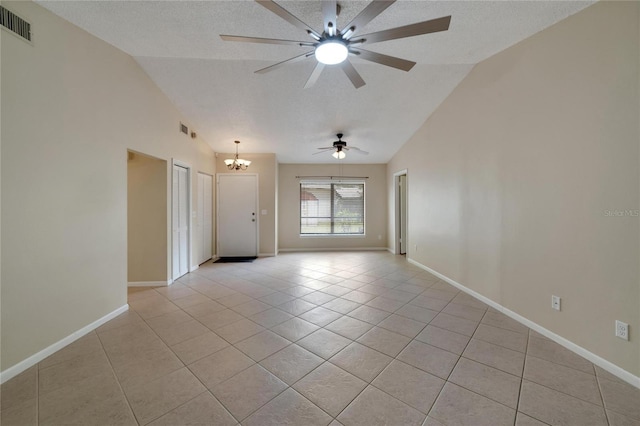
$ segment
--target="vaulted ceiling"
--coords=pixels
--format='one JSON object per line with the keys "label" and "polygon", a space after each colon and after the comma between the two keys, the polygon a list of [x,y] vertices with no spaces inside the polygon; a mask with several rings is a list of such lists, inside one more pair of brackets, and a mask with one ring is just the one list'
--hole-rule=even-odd
{"label": "vaulted ceiling", "polygon": [[[385,163],[417,130],[476,64],[590,5],[594,1],[426,1],[398,1],[363,28],[368,33],[451,15],[451,23],[448,31],[367,45],[366,49],[418,62],[411,71],[406,72],[354,58],[352,62],[365,81],[365,86],[355,89],[341,69],[327,65],[314,87],[303,88],[316,63],[313,57],[264,74],[255,74],[256,70],[308,51],[309,47],[226,42],[220,39],[221,34],[301,40],[309,39],[306,34],[253,1],[189,1],[106,1],[102,0],[64,1],[37,0],[40,5],[132,56],[187,118],[193,129],[207,141],[216,152],[234,152],[234,140],[241,140],[240,152],[276,153],[279,163],[332,163],[337,161],[327,152],[317,155],[317,147],[330,145],[339,131],[348,143],[370,152],[367,156],[350,151],[344,163]],[[282,1],[278,3],[317,31],[322,32],[322,1]],[[369,1],[339,1],[338,29],[358,14]]]}

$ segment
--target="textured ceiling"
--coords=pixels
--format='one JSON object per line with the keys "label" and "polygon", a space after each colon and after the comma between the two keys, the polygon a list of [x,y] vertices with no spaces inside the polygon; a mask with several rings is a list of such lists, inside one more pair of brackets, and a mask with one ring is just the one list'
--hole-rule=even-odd
{"label": "textured ceiling", "polygon": [[[402,146],[477,63],[594,3],[589,1],[398,1],[367,25],[361,33],[368,33],[449,15],[452,19],[449,31],[367,45],[366,49],[418,62],[409,73],[354,58],[352,62],[367,84],[356,90],[341,70],[327,65],[315,86],[307,90],[303,87],[315,64],[313,57],[261,75],[253,71],[311,50],[305,47],[225,42],[218,37],[222,34],[301,40],[310,40],[307,34],[250,0],[218,1],[57,1],[39,0],[39,4],[134,57],[141,66],[188,119],[194,129],[218,152],[234,152],[233,140],[241,140],[240,152],[275,153],[281,163],[331,163],[337,161],[328,152],[316,155],[317,147],[330,145],[338,132],[344,132],[347,143],[370,152],[367,157],[350,151],[344,163],[385,163]],[[322,26],[321,1],[281,1],[278,3],[319,32]],[[337,22],[339,28],[360,12],[369,1],[339,1],[341,12]]]}

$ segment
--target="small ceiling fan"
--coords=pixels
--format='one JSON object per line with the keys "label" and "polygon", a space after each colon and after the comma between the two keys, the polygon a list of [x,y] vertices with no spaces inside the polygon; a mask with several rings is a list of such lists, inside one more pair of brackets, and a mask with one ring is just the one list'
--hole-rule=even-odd
{"label": "small ceiling fan", "polygon": [[356,46],[409,37],[448,30],[451,16],[444,17],[354,37],[359,33],[362,28],[395,2],[397,0],[375,0],[370,3],[350,22],[339,29],[337,25],[337,17],[339,13],[339,6],[335,0],[322,1],[323,22],[323,32],[319,33],[272,0],[255,0],[262,6],[291,24],[305,31],[314,41],[301,41],[228,35],[219,35],[223,40],[228,41],[305,46],[313,47],[313,50],[256,71],[256,73],[265,73],[289,64],[315,56],[317,64],[304,86],[306,88],[312,87],[318,79],[325,65],[339,65],[356,89],[366,84],[347,57],[351,54],[366,60],[405,71],[409,71],[416,63],[411,61],[362,49]]}
{"label": "small ceiling fan", "polygon": [[331,147],[322,147],[317,149],[322,150],[313,154],[314,155],[320,154],[326,152],[335,150],[332,156],[337,159],[344,159],[346,156],[345,151],[353,150],[358,153],[368,155],[369,153],[359,148],[352,146],[347,148],[347,142],[340,139],[344,136],[341,132],[337,134],[338,140],[334,141]]}

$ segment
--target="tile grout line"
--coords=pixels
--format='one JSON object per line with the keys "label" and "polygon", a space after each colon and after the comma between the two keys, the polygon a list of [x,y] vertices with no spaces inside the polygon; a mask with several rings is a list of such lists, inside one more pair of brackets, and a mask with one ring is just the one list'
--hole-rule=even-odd
{"label": "tile grout line", "polygon": [[[193,372],[189,366],[190,365],[198,361],[221,351],[229,347],[232,347],[237,350],[241,352],[246,356],[248,356],[243,351],[236,347],[234,343],[232,343],[216,333],[215,334],[215,330],[211,330],[210,328],[203,324],[196,318],[192,317],[188,312],[184,312],[192,318],[197,321],[204,326],[213,333],[230,345],[226,347],[207,355],[204,357],[197,360],[190,364],[189,365],[185,364],[185,366],[189,371],[200,382],[206,390],[205,392],[207,392],[211,394],[225,409],[238,423],[242,422],[239,420],[230,412],[228,407],[213,394],[213,393],[199,377]],[[254,362],[251,365],[237,372],[231,377],[215,385],[217,386],[229,380],[247,370],[252,367],[257,365],[264,369],[265,368],[258,362],[260,361],[256,361],[250,357],[249,358]],[[290,387],[287,383],[287,388],[286,388],[261,406],[257,408],[245,417],[242,421],[246,420],[249,417],[254,413],[277,397],[289,388]],[[263,328],[265,329],[261,331],[237,342],[236,343],[240,343],[245,340],[249,339],[254,336],[270,329],[266,327]],[[243,316],[243,319],[247,319],[251,321],[249,318],[235,311],[230,307],[223,305],[227,309],[229,309],[237,313],[242,316]],[[225,327],[234,323],[241,321],[242,320],[238,320],[218,328],[220,328]],[[177,356],[173,350],[169,345],[166,346]],[[258,300],[259,299],[253,298],[254,297],[246,295],[254,300]],[[293,344],[293,342],[289,342],[291,343],[285,347],[285,348]],[[170,411],[170,412],[174,410],[179,407],[177,407]],[[241,292],[237,293],[243,294],[245,294]],[[211,300],[215,301],[215,298]],[[262,327],[259,323],[258,325]],[[273,374],[271,373],[269,372],[269,374]],[[207,297],[209,296],[204,295]],[[281,350],[284,349],[283,347]],[[265,369],[267,372],[268,370]],[[220,284],[223,285],[225,284]],[[222,296],[225,297],[227,296]]]}
{"label": "tile grout line", "polygon": [[[213,393],[202,381],[189,367],[189,365],[185,364],[175,352],[171,346],[170,346],[165,342],[160,337],[155,331],[154,329],[149,326],[149,327],[156,335],[162,342],[176,357],[183,365],[182,369],[183,368],[186,368],[189,372],[191,374],[201,383],[205,390],[206,391],[204,391],[193,398],[185,402],[177,407],[175,407],[167,412],[162,414],[156,418],[153,419],[146,423],[148,423],[154,421],[184,405],[198,397],[204,393],[208,393],[219,403],[232,418],[240,423],[233,415],[228,409]],[[184,311],[180,306],[179,308],[180,310],[184,312],[199,323],[200,323],[196,318],[192,317],[189,313]],[[203,359],[226,348],[227,347],[223,348],[219,349],[221,350],[216,351],[211,354],[207,355],[200,359]],[[238,374],[247,369],[244,369],[235,374]],[[234,346],[228,342],[225,339],[225,342],[229,343],[229,345]],[[170,374],[174,372],[180,370],[178,369],[168,374]],[[213,330],[210,330],[207,326],[207,329],[213,332]],[[194,363],[198,361],[200,360],[195,360]],[[224,340],[221,336],[217,336],[223,339]],[[142,320],[146,322],[144,319]]]}
{"label": "tile grout line", "polygon": [[[291,389],[297,393],[300,394],[300,393],[295,390],[292,386],[286,383],[284,383],[288,386],[268,401],[266,402],[262,405],[258,407],[253,411],[246,416],[242,421],[246,420],[248,418],[263,407],[268,404],[280,395],[289,389]],[[228,379],[226,380],[230,380],[231,378],[236,376],[249,368],[253,367],[253,366],[257,365],[261,368],[265,369],[265,372],[266,371],[270,373],[268,374],[273,374],[267,370],[260,364],[260,362],[252,359],[253,362],[255,363],[241,371],[237,372],[235,375]],[[225,409],[230,414],[231,414],[234,419],[240,423],[242,422],[240,421],[239,421],[229,412],[228,407],[225,406],[223,402],[219,400],[212,394],[216,399]],[[237,350],[239,350],[242,352],[241,350],[234,346],[236,345],[228,341],[221,336],[219,336]],[[294,344],[295,342],[288,341],[291,343],[284,348],[283,348],[279,350],[284,350],[285,348],[290,346]],[[308,402],[312,403],[315,406],[319,408],[321,410],[326,413],[327,412],[323,410],[314,403],[310,401]],[[250,338],[254,336],[254,335],[247,337],[248,338],[235,343],[239,343]],[[203,385],[207,390],[207,392],[212,392],[204,385],[205,384],[201,382]],[[271,307],[268,309],[276,308],[276,310],[278,305],[276,306],[270,305]],[[322,365],[327,362],[329,361],[327,360],[324,361],[324,362],[317,367],[316,368],[320,367]],[[254,300],[258,300],[258,299],[251,296],[248,297],[250,297]],[[296,298],[292,300],[296,300],[299,299],[304,300],[299,297]],[[265,330],[262,331],[270,330],[270,328],[265,327]],[[294,318],[298,318],[299,316],[299,315],[295,316],[295,314],[292,319]],[[249,319],[249,318],[241,314],[245,319]],[[335,418],[328,413],[327,414],[333,419]],[[200,379],[194,374],[194,375],[200,382]],[[300,395],[302,396],[306,399],[308,400],[304,395]],[[306,375],[301,378],[298,381],[305,377],[306,377]],[[228,309],[234,310],[230,308],[225,306]],[[300,314],[301,315],[305,313],[306,311]],[[275,324],[274,327],[278,325],[280,324]],[[214,329],[213,331],[212,329],[211,331],[215,333]],[[316,305],[316,307],[320,306],[321,305]],[[275,353],[279,352],[280,351],[276,351]],[[305,337],[304,335],[301,339]],[[310,371],[307,375],[311,373]],[[284,338],[287,340],[289,339]],[[267,356],[265,359],[268,358]],[[270,356],[274,354],[269,355]],[[282,311],[285,312],[287,311]],[[218,352],[220,351],[215,351]],[[191,371],[190,368],[189,370]],[[316,369],[312,370],[313,371]],[[220,382],[223,383],[225,382]],[[222,285],[224,285],[223,283]],[[316,291],[318,291],[317,289]],[[244,294],[243,292],[242,294]],[[315,309],[314,307],[313,309]],[[291,314],[290,312],[289,314]],[[238,321],[240,321],[239,319]],[[259,323],[258,325],[260,325]],[[319,329],[321,329],[320,327]],[[257,334],[259,334],[258,332]],[[280,337],[282,337],[281,335]],[[298,340],[300,340],[299,338]],[[208,354],[207,356],[209,356]],[[187,367],[188,369],[188,366]],[[193,375],[193,372],[192,373]]]}
{"label": "tile grout line", "polygon": [[[524,370],[523,373],[521,389],[523,385],[525,380],[526,380],[539,386],[564,395],[577,400],[594,406],[602,409],[605,415],[608,425],[609,423],[607,412],[602,395],[598,376],[594,373],[598,387],[598,391],[600,396],[603,403],[601,406],[592,402],[570,394],[561,390],[555,389],[548,386],[544,384],[528,379],[524,379]],[[527,357],[530,357],[542,360],[562,367],[569,368],[579,373],[585,374],[590,376],[590,374],[585,372],[581,370],[575,369],[571,367],[551,361],[525,353],[525,369],[526,366]],[[518,407],[520,401],[521,391],[518,400]],[[529,414],[523,413],[530,417],[535,418]],[[529,336],[529,339],[534,336]],[[537,417],[536,420],[542,421],[537,419]]]}
{"label": "tile grout line", "polygon": [[[356,399],[366,390],[368,386],[372,386],[376,389],[395,399],[412,408],[421,413],[423,413],[423,412],[411,406],[405,402],[398,399],[383,390],[372,384],[375,379],[381,375],[389,366],[394,360],[405,363],[397,358],[406,348],[409,344],[415,340],[415,336],[399,351],[397,355],[393,357],[392,361],[374,377],[371,381],[365,383],[367,383],[367,384],[364,389],[357,394],[345,407],[335,418],[337,422],[337,417],[345,411],[353,402]],[[413,300],[423,293],[420,293],[413,298],[406,302],[401,306],[398,310],[410,303],[411,300]],[[357,338],[356,340],[352,340],[352,342],[354,342],[359,343],[368,348],[377,352],[383,353],[377,350],[357,341]],[[428,322],[422,329],[420,332],[430,324]],[[428,414],[427,413],[425,416],[425,421],[428,416]],[[377,324],[373,326],[375,327],[379,326]],[[398,311],[397,310],[392,313],[393,314]],[[368,333],[368,331],[364,333],[363,334],[363,335],[367,333]],[[334,366],[336,364],[330,363]],[[343,314],[347,316],[349,315],[347,314]],[[362,337],[362,335],[358,337],[358,338]],[[330,362],[328,359],[326,362]],[[335,366],[339,368],[341,367],[337,366]],[[352,374],[348,372],[347,370],[347,373]],[[362,305],[360,306],[364,306],[366,305]],[[434,399],[434,403],[435,405],[435,401]],[[433,287],[431,286],[432,287],[427,287],[429,288]],[[399,334],[401,333],[396,333]],[[409,365],[411,364],[406,364]],[[416,368],[418,367],[413,367]],[[427,373],[430,374],[432,373]]]}
{"label": "tile grout line", "polygon": [[[327,413],[328,414],[335,420],[338,421],[337,418],[340,414],[346,410],[349,406],[356,399],[366,390],[368,386],[372,386],[378,389],[377,387],[371,384],[388,366],[387,364],[387,367],[386,367],[377,374],[372,380],[368,382],[364,380],[363,380],[366,384],[364,388],[353,397],[347,404],[335,417],[331,416],[331,414]],[[334,366],[359,379],[362,380],[362,379],[345,370],[338,366],[330,362],[329,359],[325,359],[321,357],[319,358],[321,358],[325,361],[319,365],[315,368],[306,374],[295,382],[293,384],[297,383],[302,380],[307,376],[320,367],[325,364],[328,363]],[[336,353],[337,354],[332,355],[332,357],[338,354],[339,353],[351,344],[353,343],[357,343],[361,344],[366,347],[377,352],[382,353],[375,349],[363,344],[359,342],[357,342],[357,339],[351,339],[341,335],[338,333],[334,333],[342,337],[344,337],[350,340],[352,342],[346,345],[346,346]],[[342,316],[341,318],[345,316],[349,316],[348,313],[352,312],[357,309],[358,309],[363,306],[367,306],[365,304],[361,304],[357,302],[354,302],[359,304],[359,307],[352,310],[345,314],[343,314],[339,312]],[[413,339],[406,344],[398,354],[398,355],[410,344]],[[322,329],[324,329],[333,333],[331,330],[328,330],[324,327],[332,323],[329,323],[324,326],[319,328],[319,330]],[[395,399],[397,399],[391,395],[390,395],[383,391],[386,394]],[[378,325],[376,324],[371,324],[373,325],[372,329]],[[366,334],[368,331],[359,336],[358,338],[362,337],[362,335]],[[297,392],[293,386],[290,386],[293,390]],[[316,406],[318,405],[316,404],[311,401],[310,402]],[[404,306],[410,302],[405,302]],[[396,357],[393,358],[393,360],[397,359],[397,354]],[[366,285],[368,284],[364,282],[363,286]],[[325,412],[327,411],[322,410],[322,408],[318,407],[319,408],[323,411]],[[303,349],[307,350],[306,348],[302,347]],[[323,289],[321,289],[317,291],[321,291]],[[300,316],[296,316],[297,319]],[[405,405],[409,405],[407,404],[403,402]],[[313,354],[317,356],[319,355],[315,354]],[[300,340],[305,337],[302,337]],[[358,287],[358,288],[362,287],[362,286]],[[323,305],[319,305],[317,306],[321,306]],[[331,308],[327,308],[325,309],[329,309]],[[351,317],[349,318],[353,318],[355,317]],[[303,312],[301,315],[304,314]],[[313,331],[312,333],[309,334],[313,334]],[[390,313],[389,317],[391,315]],[[303,397],[305,396],[303,395],[302,395]],[[356,289],[352,290],[353,291]],[[347,300],[349,299],[344,299]],[[336,312],[338,311],[333,311]],[[365,322],[367,321],[362,321]],[[370,324],[372,323],[367,323]],[[392,361],[389,363],[390,364]]]}
{"label": "tile grout line", "polygon": [[[526,352],[524,352],[525,357],[523,367],[523,372],[521,378],[521,384],[519,393],[518,398],[518,408],[519,405],[522,387],[525,379],[524,376],[524,370],[526,367],[526,363],[527,357],[531,357],[539,359],[563,367],[569,368],[579,373],[590,375],[581,370],[575,369],[571,367],[556,363],[552,361],[546,360],[546,359],[530,355]],[[567,393],[563,391],[555,389],[540,383],[530,380],[533,383],[537,385],[551,390],[562,394],[586,403],[605,409],[604,402],[602,406],[573,395]],[[527,352],[528,350],[529,343],[530,337],[530,333],[528,333],[527,340]],[[471,360],[472,361],[477,362],[481,364],[493,368],[497,368],[492,366],[485,364],[479,361]],[[499,369],[499,370],[516,377],[518,377],[512,374]],[[494,345],[501,347],[512,350],[513,349],[508,348],[495,344]],[[511,331],[513,330],[504,329],[503,330]],[[486,343],[494,344],[490,342],[486,342]],[[514,352],[519,352],[518,350]],[[531,417],[528,413],[527,415]]]}
{"label": "tile grout line", "polygon": [[[583,402],[599,407],[603,408],[606,413],[606,407],[603,398],[601,390],[600,381],[597,374],[591,375],[581,370],[576,369],[565,365],[556,363],[533,355],[525,354],[525,362],[527,357],[529,357],[537,359],[554,364],[554,365],[570,369],[578,373],[581,373],[590,376],[594,376],[596,380],[598,388],[598,392],[603,403],[601,406],[591,401],[586,400],[580,397],[575,396],[561,390],[555,389],[543,384],[530,379],[525,379],[537,385],[576,399]],[[525,380],[524,375],[522,380]]]}
{"label": "tile grout line", "polygon": [[[321,411],[326,413],[333,420],[331,421],[336,420],[337,416],[335,417],[328,413],[316,404],[309,400],[305,396],[301,394],[291,385],[287,384],[287,388],[286,388],[281,392],[273,398],[271,399],[248,415],[244,420],[248,418],[263,407],[272,401],[287,390],[291,389],[295,392],[300,395],[308,401],[314,406],[321,410]],[[322,363],[300,378],[295,382],[292,384],[294,384],[302,380],[318,368],[327,363],[334,365],[333,363],[330,363],[328,359],[323,359],[325,358],[319,357],[324,360],[323,361]],[[302,318],[299,317],[309,311],[306,311],[296,315],[291,319],[296,318],[298,318],[304,321],[307,321]],[[315,331],[304,336],[297,340],[300,340],[311,334],[315,333],[314,332],[324,328],[325,327],[320,327],[316,330]],[[320,307],[323,305],[316,305],[315,303],[311,303],[315,305],[315,307],[309,310],[314,309],[318,307]],[[324,288],[329,287],[330,286],[327,286],[320,289],[315,290],[314,292],[320,291]],[[292,300],[302,299],[300,300],[306,300],[301,298],[305,296],[302,296]],[[291,342],[287,347],[291,346],[291,345],[295,344],[295,342]],[[257,363],[261,368],[265,368],[258,362]],[[275,306],[271,306],[277,309],[277,306],[281,306],[279,305]],[[286,347],[281,349],[279,350],[284,350]],[[346,314],[344,314],[339,313],[343,316]],[[270,330],[270,327],[265,329]],[[331,285],[336,285],[334,284],[328,283]],[[287,313],[291,314],[293,313],[289,312]],[[317,326],[317,324],[311,323],[313,324]],[[306,350],[308,350],[303,347],[302,348]],[[335,366],[339,369],[340,367]],[[277,326],[276,324],[274,327]],[[278,350],[276,353],[279,352]],[[273,355],[272,353],[270,356]],[[317,354],[313,354],[316,355],[317,357]],[[349,405],[351,402],[350,400]],[[362,306],[364,305],[359,305]]]}
{"label": "tile grout line", "polygon": [[[473,335],[469,337],[469,339],[465,345],[464,350],[463,348],[461,352],[458,356],[458,360],[457,358],[456,362],[451,370],[448,375],[443,386],[440,390],[433,403],[430,409],[429,410],[429,414],[428,412],[427,417],[428,419],[430,413],[432,412],[433,408],[437,403],[447,383],[451,383],[455,385],[455,383],[448,381],[451,376],[451,375],[457,366],[461,358],[463,358],[463,354],[466,349],[471,341],[473,337]],[[474,334],[477,329],[481,323],[481,320],[476,326],[474,330]],[[450,300],[443,308],[443,311],[451,302]],[[463,387],[462,388],[471,392],[474,392]],[[484,317],[488,311],[488,309],[483,316],[484,319]],[[482,396],[486,398],[488,398],[488,397],[481,395]],[[515,416],[514,418],[514,423],[515,421]]]}
{"label": "tile grout line", "polygon": [[517,420],[518,414],[520,411],[520,400],[522,395],[522,391],[524,383],[524,377],[527,361],[527,355],[531,334],[530,329],[527,335],[527,342],[525,348],[525,355],[524,359],[522,375],[520,379],[520,385],[518,391],[518,396],[516,406],[516,417],[514,420],[514,425]]}
{"label": "tile grout line", "polygon": [[518,410],[520,406],[520,401],[522,396],[522,392],[524,384],[525,378],[525,373],[527,366],[528,359],[527,361],[527,359],[529,350],[530,342],[532,336],[531,332],[530,328],[527,334],[527,341],[525,349],[525,354],[522,374],[521,381],[519,389],[517,405]]}
{"label": "tile grout line", "polygon": [[38,363],[36,369],[36,424],[39,425],[40,423],[40,397],[39,399],[40,394],[39,390],[40,384],[40,369],[39,367],[40,363]]}
{"label": "tile grout line", "polygon": [[[222,339],[230,345],[233,346],[232,344],[220,336],[219,336],[212,330],[207,327],[203,324],[196,318],[192,316],[181,307],[173,302],[173,299],[168,298],[162,294],[156,291],[156,293],[167,300],[178,308],[178,310],[165,313],[152,317],[146,319],[141,317],[142,320],[156,336],[165,346],[169,351],[174,354],[179,361],[183,364],[183,367],[177,369],[164,375],[163,377],[167,376],[167,375],[179,370],[182,368],[186,368],[189,372],[191,374],[201,383],[205,390],[193,398],[185,402],[177,407],[175,407],[167,412],[162,414],[146,423],[147,424],[160,418],[165,415],[186,404],[204,393],[210,393],[221,405],[225,410],[233,419],[237,421],[237,419],[232,415],[224,404],[216,398],[211,391],[200,379],[189,367],[187,364],[186,365],[175,352],[171,346],[167,344],[149,324],[147,320],[153,319],[165,315],[170,314],[174,312],[180,311],[184,312],[188,316],[202,325]],[[186,286],[196,292],[203,295],[211,300],[216,301],[208,296],[201,293],[194,289],[193,290],[190,286]],[[145,383],[149,383],[160,378],[158,378]],[[128,403],[128,399],[125,392],[125,397]],[[202,358],[202,359],[208,356],[213,354],[209,354]],[[238,374],[246,369],[241,370],[237,373]],[[225,308],[230,309],[226,305]],[[213,353],[219,352],[218,350]],[[212,279],[211,281],[215,283]],[[223,348],[219,350],[226,349]],[[182,284],[185,285],[187,284]],[[207,302],[202,302],[205,303]],[[251,367],[246,367],[249,368]],[[118,382],[119,384],[119,379]]]}
{"label": "tile grout line", "polygon": [[[603,407],[608,424],[611,425],[611,422],[609,418],[609,411],[611,411],[623,416],[628,417],[634,420],[640,420],[631,417],[626,414],[620,413],[619,411],[607,409],[602,391],[602,387],[601,382],[603,380],[609,380],[604,378],[601,379],[596,370],[595,372],[596,378],[597,383],[600,396],[603,403]],[[595,369],[595,365],[594,368]]]}
{"label": "tile grout line", "polygon": [[111,368],[111,372],[115,378],[119,388],[129,408],[131,414],[138,425],[140,425],[140,422],[137,417],[132,407],[128,397],[123,388],[120,382],[120,380],[114,369],[112,361],[107,352],[104,346],[104,344],[98,333],[94,331],[100,343],[102,350],[108,361]]}

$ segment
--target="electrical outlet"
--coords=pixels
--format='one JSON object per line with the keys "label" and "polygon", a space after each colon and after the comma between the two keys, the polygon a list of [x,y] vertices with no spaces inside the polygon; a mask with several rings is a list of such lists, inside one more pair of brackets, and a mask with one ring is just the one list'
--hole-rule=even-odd
{"label": "electrical outlet", "polygon": [[551,305],[554,310],[560,311],[561,309],[561,298],[558,296],[552,295],[552,300]]}
{"label": "electrical outlet", "polygon": [[615,323],[615,336],[625,340],[629,340],[628,328],[628,324],[618,320],[616,320]]}

